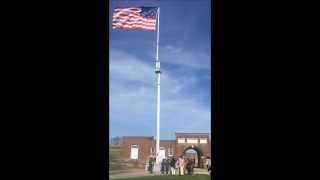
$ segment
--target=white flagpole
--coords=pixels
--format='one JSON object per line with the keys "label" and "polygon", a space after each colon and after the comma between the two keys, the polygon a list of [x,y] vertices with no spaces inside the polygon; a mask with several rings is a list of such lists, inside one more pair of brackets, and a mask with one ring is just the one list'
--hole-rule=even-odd
{"label": "white flagpole", "polygon": [[160,170],[160,162],[161,160],[159,155],[160,149],[160,72],[161,74],[160,69],[159,50],[159,37],[160,13],[160,6],[157,11],[157,33],[156,52],[156,65],[155,72],[157,76],[157,84],[156,82],[157,88],[157,109],[156,116],[157,124],[156,131],[157,129],[156,142],[156,163],[157,165],[156,172],[159,172]]}

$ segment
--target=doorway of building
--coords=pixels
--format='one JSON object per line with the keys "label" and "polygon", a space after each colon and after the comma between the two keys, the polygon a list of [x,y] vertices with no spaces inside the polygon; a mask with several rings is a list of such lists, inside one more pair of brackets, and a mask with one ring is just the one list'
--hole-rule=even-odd
{"label": "doorway of building", "polygon": [[201,158],[202,156],[202,152],[197,148],[193,146],[192,146],[190,147],[189,147],[185,149],[183,154],[186,159],[188,160],[192,160],[194,163],[194,167],[197,168],[203,168],[203,163]]}

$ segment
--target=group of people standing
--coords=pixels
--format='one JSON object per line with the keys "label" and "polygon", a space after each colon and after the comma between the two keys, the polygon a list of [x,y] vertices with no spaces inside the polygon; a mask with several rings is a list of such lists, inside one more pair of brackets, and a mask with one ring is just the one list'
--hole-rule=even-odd
{"label": "group of people standing", "polygon": [[[162,160],[160,170],[162,175],[184,175],[187,173],[188,175],[192,175],[193,173],[193,172],[195,161],[194,159],[186,159],[182,156],[181,156],[177,159],[174,157],[170,158],[166,158]],[[153,167],[155,163],[155,158],[150,158],[148,164],[147,162],[148,167],[145,168],[151,173],[153,173]]]}

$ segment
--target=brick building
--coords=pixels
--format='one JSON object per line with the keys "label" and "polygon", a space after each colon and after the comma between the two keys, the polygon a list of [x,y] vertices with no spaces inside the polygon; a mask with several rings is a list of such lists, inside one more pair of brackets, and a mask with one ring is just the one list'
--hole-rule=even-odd
{"label": "brick building", "polygon": [[[210,151],[211,144],[210,139],[208,133],[176,133],[176,140],[160,140],[160,156],[163,158],[173,157],[178,157],[182,155],[186,155],[187,150],[192,150],[197,153],[192,157],[196,160],[197,164],[196,166],[200,167],[204,167],[204,160],[207,156],[211,157],[211,149]],[[148,137],[146,136],[124,136],[122,140],[121,149],[122,147],[121,155],[122,159],[128,161],[132,160],[134,161],[145,162],[151,156],[155,156],[156,146],[156,141],[153,136]]]}

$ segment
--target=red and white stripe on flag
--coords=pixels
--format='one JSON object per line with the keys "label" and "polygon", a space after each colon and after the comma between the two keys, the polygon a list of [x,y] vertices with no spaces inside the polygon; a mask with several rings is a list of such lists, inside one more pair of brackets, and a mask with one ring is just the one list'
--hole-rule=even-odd
{"label": "red and white stripe on flag", "polygon": [[115,8],[113,14],[112,27],[113,29],[117,28],[126,29],[132,30],[131,29],[143,30],[152,31],[156,29],[156,10],[158,9],[151,7],[126,7],[124,8]]}

